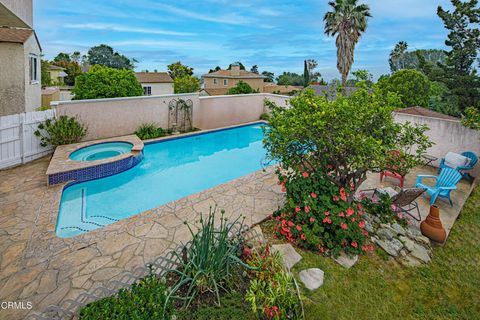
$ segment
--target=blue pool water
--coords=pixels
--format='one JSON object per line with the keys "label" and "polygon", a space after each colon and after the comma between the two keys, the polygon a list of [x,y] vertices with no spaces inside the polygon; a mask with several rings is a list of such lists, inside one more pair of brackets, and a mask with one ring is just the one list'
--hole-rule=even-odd
{"label": "blue pool water", "polygon": [[79,149],[71,153],[69,157],[71,160],[84,161],[91,161],[100,160],[120,155],[131,151],[133,144],[126,142],[106,142],[104,143],[100,143]]}
{"label": "blue pool water", "polygon": [[99,228],[103,226],[178,199],[218,185],[261,169],[264,162],[266,153],[263,147],[263,123],[245,126],[144,145],[144,159],[136,166],[119,174],[95,180],[80,183],[69,186],[63,192],[57,222],[57,236],[62,237],[72,237]]}

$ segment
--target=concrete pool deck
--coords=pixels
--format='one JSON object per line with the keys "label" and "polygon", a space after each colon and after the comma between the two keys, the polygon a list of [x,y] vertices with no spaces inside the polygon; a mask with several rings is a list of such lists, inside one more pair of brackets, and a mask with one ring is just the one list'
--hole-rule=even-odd
{"label": "concrete pool deck", "polygon": [[[233,219],[241,215],[246,217],[245,223],[251,225],[261,222],[282,204],[283,197],[272,167],[251,174],[131,217],[99,229],[68,239],[58,238],[54,232],[63,185],[48,187],[45,182],[45,174],[50,158],[45,157],[28,164],[0,172],[0,301],[30,301],[34,307],[30,310],[0,310],[0,319],[21,319],[31,312],[40,312],[51,305],[57,305],[68,299],[74,299],[82,293],[97,287],[104,287],[110,281],[121,277],[123,273],[144,265],[191,239],[184,221],[192,223],[198,220],[201,214],[208,214],[211,205],[226,210],[226,216]],[[453,192],[454,207],[441,200],[437,202],[440,206],[442,220],[447,230],[451,229],[471,189],[470,183],[461,181],[458,190]],[[417,174],[433,174],[435,169],[427,167],[418,167],[407,176],[405,187],[413,185]],[[380,186],[378,174],[370,174],[360,189]],[[423,219],[428,213],[428,197],[420,197],[419,202]],[[399,181],[387,178],[384,182],[384,186],[396,185]]]}
{"label": "concrete pool deck", "polygon": [[0,318],[21,319],[31,312],[40,312],[50,305],[56,305],[67,299],[75,298],[81,293],[96,287],[105,286],[107,282],[137,267],[142,267],[155,258],[190,240],[190,234],[184,220],[192,223],[198,220],[201,214],[208,214],[210,207],[216,205],[220,209],[224,209],[226,218],[233,219],[241,215],[245,216],[245,223],[251,225],[261,222],[281,205],[283,197],[272,167],[251,174],[214,187],[120,221],[102,228],[71,238],[63,239],[56,236],[55,227],[63,184],[50,187],[45,184],[45,174],[50,158],[46,157],[28,164],[0,172],[0,301],[30,301],[34,307],[30,310],[0,310]]}

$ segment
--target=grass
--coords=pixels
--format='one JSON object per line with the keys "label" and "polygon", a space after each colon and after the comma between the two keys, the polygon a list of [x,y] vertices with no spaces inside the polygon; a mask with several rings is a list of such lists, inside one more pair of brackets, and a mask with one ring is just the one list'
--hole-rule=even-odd
{"label": "grass", "polygon": [[341,267],[330,259],[305,251],[297,250],[303,257],[302,261],[296,265],[293,271],[298,272],[306,268],[315,267],[322,269],[325,273],[325,281],[323,287],[312,292],[303,289],[306,319],[313,319],[480,319],[480,187],[476,187],[462,211],[452,230],[445,246],[435,248],[432,262],[423,266],[406,268],[391,260],[386,260],[374,252],[362,257],[354,267],[348,270]]}

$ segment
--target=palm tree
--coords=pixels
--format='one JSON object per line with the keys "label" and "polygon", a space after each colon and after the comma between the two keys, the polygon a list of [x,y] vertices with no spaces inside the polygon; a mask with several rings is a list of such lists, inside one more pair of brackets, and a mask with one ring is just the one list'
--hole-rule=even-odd
{"label": "palm tree", "polygon": [[389,63],[391,70],[392,73],[405,68],[405,63],[402,59],[408,48],[408,43],[403,41],[400,41],[400,42],[396,44],[394,48],[391,52],[390,54]]}
{"label": "palm tree", "polygon": [[367,29],[367,18],[371,17],[369,5],[363,4],[357,4],[358,0],[336,0],[328,3],[332,7],[332,11],[327,12],[324,17],[325,25],[325,33],[330,36],[337,36],[336,40],[337,54],[337,68],[342,76],[342,84],[344,88],[347,82],[347,78],[354,61],[354,49],[361,35]]}

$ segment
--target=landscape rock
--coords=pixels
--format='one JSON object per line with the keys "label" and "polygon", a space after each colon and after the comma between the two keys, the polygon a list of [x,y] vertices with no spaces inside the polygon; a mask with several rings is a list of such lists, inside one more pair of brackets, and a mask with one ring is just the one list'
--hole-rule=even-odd
{"label": "landscape rock", "polygon": [[406,235],[411,238],[415,238],[422,235],[419,229],[413,226],[409,226],[406,230]]}
{"label": "landscape rock", "polygon": [[415,243],[410,239],[404,236],[400,236],[399,238],[403,243],[405,247],[409,252],[413,251],[413,250]]}
{"label": "landscape rock", "polygon": [[393,239],[394,235],[394,232],[391,232],[393,231],[389,229],[391,228],[383,227],[377,231],[377,235],[378,235],[380,239],[384,239],[389,240]]}
{"label": "landscape rock", "polygon": [[422,235],[420,235],[416,237],[415,236],[415,240],[419,243],[427,246],[428,247],[432,246],[431,245],[430,239]]}
{"label": "landscape rock", "polygon": [[334,261],[341,265],[342,266],[348,269],[352,267],[358,260],[358,255],[356,255],[352,257],[350,257],[344,254],[341,254],[338,258],[334,258]]}
{"label": "landscape rock", "polygon": [[399,255],[399,251],[403,248],[403,244],[397,239],[393,239],[392,241],[382,240],[377,240],[376,243],[385,251],[390,255],[394,257],[396,257]]}
{"label": "landscape rock", "polygon": [[412,252],[411,250],[411,255],[419,260],[420,260],[426,263],[430,262],[431,260],[429,253],[429,251],[424,247],[420,245],[415,243]]}
{"label": "landscape rock", "polygon": [[397,223],[395,223],[390,226],[392,230],[394,230],[397,234],[398,235],[402,235],[402,236],[406,235],[406,231],[405,230],[402,226]]}
{"label": "landscape rock", "polygon": [[272,251],[276,252],[280,252],[281,255],[285,266],[290,270],[295,264],[299,262],[302,258],[295,250],[291,244],[279,244],[277,245],[272,245]]}
{"label": "landscape rock", "polygon": [[365,221],[365,230],[369,232],[370,233],[372,233],[374,230],[372,225],[369,221]]}
{"label": "landscape rock", "polygon": [[421,264],[421,262],[414,258],[408,255],[405,258],[400,260],[400,263],[405,266],[408,267],[413,267],[420,266]]}
{"label": "landscape rock", "polygon": [[324,273],[321,269],[315,268],[312,268],[301,271],[299,274],[300,279],[307,289],[312,290],[314,290],[318,288],[323,285],[324,279]]}

